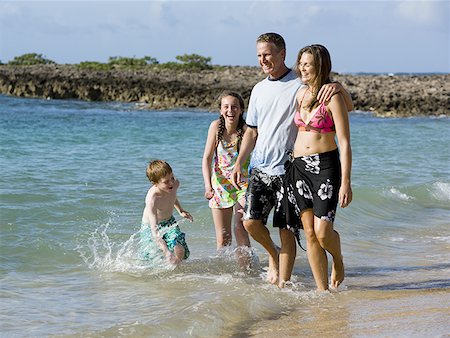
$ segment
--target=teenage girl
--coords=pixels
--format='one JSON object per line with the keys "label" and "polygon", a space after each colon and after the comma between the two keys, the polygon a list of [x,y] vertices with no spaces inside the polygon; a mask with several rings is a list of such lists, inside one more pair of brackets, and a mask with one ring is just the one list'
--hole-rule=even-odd
{"label": "teenage girl", "polygon": [[242,96],[235,92],[227,91],[220,94],[220,118],[210,124],[202,162],[202,171],[204,180],[205,192],[204,196],[209,202],[215,227],[217,250],[230,246],[232,242],[232,220],[234,215],[234,232],[238,248],[243,249],[250,247],[250,242],[248,234],[242,224],[242,212],[244,204],[244,197],[247,187],[248,160],[245,164],[243,182],[238,191],[231,183],[231,173],[234,167],[244,133],[247,127],[243,117],[245,106]]}

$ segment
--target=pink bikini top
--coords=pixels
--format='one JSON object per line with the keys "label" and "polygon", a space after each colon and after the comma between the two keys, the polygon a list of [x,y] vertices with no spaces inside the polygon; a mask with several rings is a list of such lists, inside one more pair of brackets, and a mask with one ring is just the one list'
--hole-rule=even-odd
{"label": "pink bikini top", "polygon": [[324,103],[322,103],[317,107],[310,120],[308,124],[305,123],[302,118],[300,113],[300,109],[305,95],[306,94],[306,90],[299,105],[299,109],[295,112],[294,121],[298,127],[300,131],[308,131],[320,133],[326,133],[335,131],[334,121],[329,114],[326,107]]}

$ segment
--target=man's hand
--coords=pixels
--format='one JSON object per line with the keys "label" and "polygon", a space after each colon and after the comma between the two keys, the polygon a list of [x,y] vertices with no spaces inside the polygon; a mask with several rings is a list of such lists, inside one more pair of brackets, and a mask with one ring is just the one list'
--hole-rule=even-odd
{"label": "man's hand", "polygon": [[333,95],[341,91],[342,87],[342,85],[341,84],[336,82],[337,83],[331,83],[323,85],[319,91],[317,98],[320,103],[323,103],[329,101]]}
{"label": "man's hand", "polygon": [[231,176],[231,182],[234,187],[238,190],[242,189],[240,187],[242,172],[241,167],[240,165],[236,163],[232,171]]}

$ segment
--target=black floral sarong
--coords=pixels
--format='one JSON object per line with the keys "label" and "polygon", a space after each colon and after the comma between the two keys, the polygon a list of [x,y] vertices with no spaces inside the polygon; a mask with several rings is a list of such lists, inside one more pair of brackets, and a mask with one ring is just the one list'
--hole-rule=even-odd
{"label": "black floral sarong", "polygon": [[314,215],[323,220],[333,223],[335,218],[338,199],[338,195],[341,182],[341,169],[338,149],[324,153],[302,156],[295,158],[291,157],[285,164],[286,173],[284,177],[282,189],[280,191],[274,217],[278,222],[283,223],[299,238],[299,229],[303,228],[300,218],[301,212],[306,209],[313,209]]}

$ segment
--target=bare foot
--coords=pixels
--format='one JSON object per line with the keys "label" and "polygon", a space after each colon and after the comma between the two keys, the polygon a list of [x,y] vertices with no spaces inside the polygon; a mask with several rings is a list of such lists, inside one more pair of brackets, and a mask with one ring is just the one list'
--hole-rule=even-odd
{"label": "bare foot", "polygon": [[341,259],[337,261],[334,259],[333,261],[331,277],[331,287],[336,288],[341,284],[344,279],[344,271],[343,256],[341,256]]}
{"label": "bare foot", "polygon": [[288,280],[288,281],[281,280],[278,284],[278,288],[282,289],[287,288],[291,288],[293,287],[293,283],[292,282]]}
{"label": "bare foot", "polygon": [[270,255],[269,256],[269,266],[267,280],[272,284],[278,284],[279,268],[279,256],[280,248],[276,246],[276,251],[277,253],[275,258]]}

